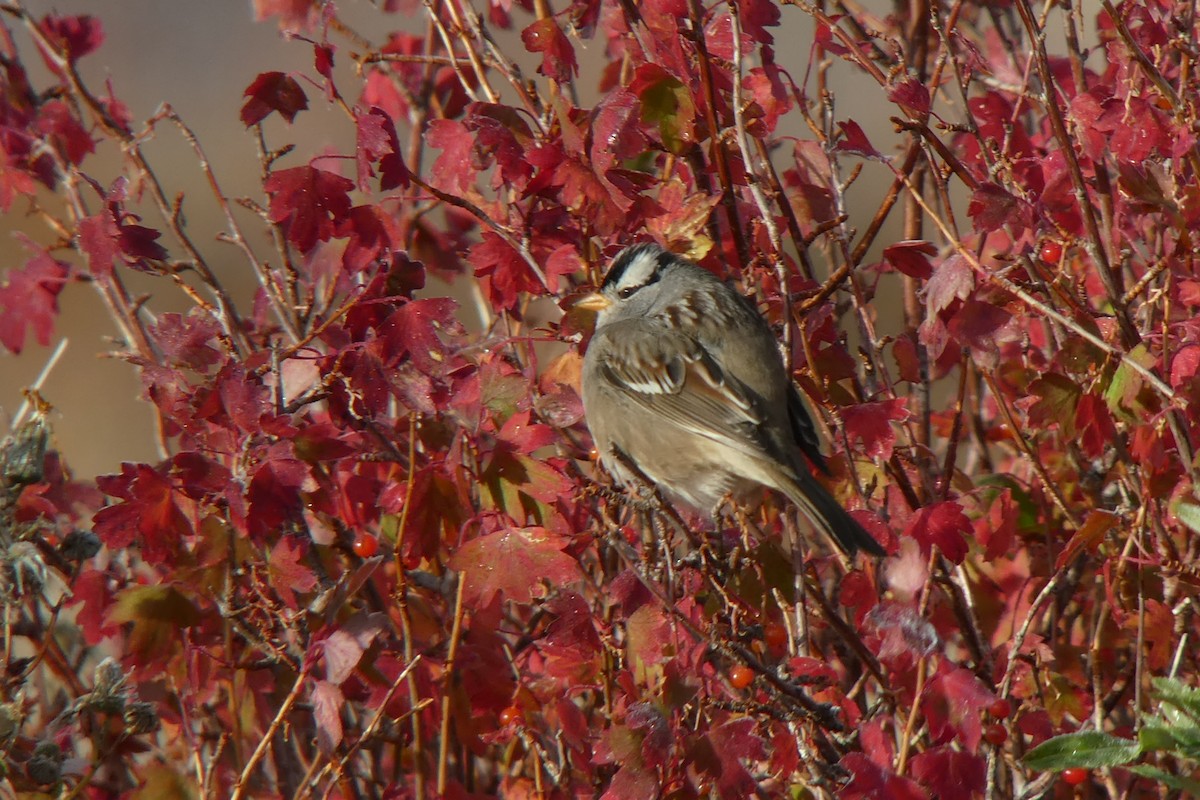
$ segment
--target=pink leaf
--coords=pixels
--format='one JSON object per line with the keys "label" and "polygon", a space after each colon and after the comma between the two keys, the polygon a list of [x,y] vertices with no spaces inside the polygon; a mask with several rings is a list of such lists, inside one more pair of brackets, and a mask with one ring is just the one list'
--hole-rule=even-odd
{"label": "pink leaf", "polygon": [[316,727],[318,744],[322,752],[328,756],[334,752],[342,740],[344,731],[341,716],[341,712],[346,702],[341,689],[335,684],[320,680],[314,681],[311,696],[314,720]]}

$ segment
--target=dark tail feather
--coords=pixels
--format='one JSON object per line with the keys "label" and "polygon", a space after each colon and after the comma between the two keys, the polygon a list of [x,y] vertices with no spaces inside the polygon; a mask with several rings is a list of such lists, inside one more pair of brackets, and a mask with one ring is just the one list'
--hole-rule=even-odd
{"label": "dark tail feather", "polygon": [[871,555],[881,557],[886,555],[885,550],[841,505],[828,491],[809,474],[801,473],[794,482],[787,494],[813,524],[827,533],[849,557],[861,550]]}

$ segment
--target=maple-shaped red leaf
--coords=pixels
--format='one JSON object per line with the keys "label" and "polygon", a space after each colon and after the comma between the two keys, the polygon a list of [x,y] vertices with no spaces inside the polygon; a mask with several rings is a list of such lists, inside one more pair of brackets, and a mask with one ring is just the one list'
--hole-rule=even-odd
{"label": "maple-shaped red leaf", "polygon": [[402,235],[393,215],[377,204],[355,206],[337,227],[336,236],[348,240],[342,256],[342,264],[347,274],[354,275],[379,264],[390,264],[393,253],[401,247]]}
{"label": "maple-shaped red leaf", "polygon": [[1013,195],[996,183],[989,182],[981,185],[975,190],[968,205],[967,213],[973,219],[976,230],[984,233],[1007,226],[1014,235],[1018,235],[1033,224],[1033,211],[1028,202]]}
{"label": "maple-shaped red leaf", "polygon": [[245,495],[248,505],[247,523],[249,535],[255,539],[261,539],[281,529],[288,522],[300,517],[303,507],[300,489],[310,474],[308,466],[301,461],[283,456],[284,452],[290,450],[290,443],[284,442],[272,449],[271,457],[257,468],[251,479]]}
{"label": "maple-shaped red leaf", "polygon": [[319,241],[328,241],[334,234],[336,225],[346,217],[351,208],[351,201],[348,192],[355,187],[352,181],[334,173],[308,166],[303,166],[272,172],[263,186],[270,195],[269,214],[271,221],[281,225],[288,240],[303,253],[311,251]]}
{"label": "maple-shaped red leaf", "polygon": [[936,742],[956,741],[972,753],[976,753],[981,737],[981,725],[982,711],[996,699],[996,695],[970,670],[943,662],[939,666],[938,675],[929,682],[921,699],[921,706],[933,737]]}
{"label": "maple-shaped red leaf", "polygon": [[579,73],[573,47],[553,17],[548,16],[534,22],[522,31],[521,40],[529,52],[542,54],[542,61],[537,72],[560,83],[566,83]]}
{"label": "maple-shaped red leaf", "polygon": [[851,442],[858,440],[862,442],[862,450],[867,457],[888,460],[891,456],[897,434],[891,422],[902,422],[908,419],[907,398],[900,397],[878,402],[845,407],[841,410],[845,431]]}
{"label": "maple-shaped red leaf", "polygon": [[99,510],[93,518],[93,530],[110,548],[117,549],[137,544],[141,547],[143,559],[152,564],[167,563],[173,559],[184,538],[192,536],[193,530],[189,515],[184,512],[183,507],[192,508],[193,504],[162,474],[150,466],[123,463],[121,475],[100,476],[96,484],[105,494],[122,499],[120,503]]}
{"label": "maple-shaped red leaf", "polygon": [[299,537],[291,536],[283,536],[277,541],[270,554],[268,564],[268,581],[276,591],[287,607],[294,610],[298,608],[296,593],[306,593],[312,591],[317,585],[318,579],[309,567],[300,562],[308,550],[308,543]]}
{"label": "maple-shaped red leaf", "polygon": [[[49,44],[53,46],[59,55],[72,63],[97,49],[103,44],[105,37],[100,21],[90,15],[63,16],[51,13],[45,16],[37,25]],[[59,77],[63,76],[57,58],[43,52],[42,55],[47,67]]]}
{"label": "maple-shaped red leaf", "polygon": [[752,763],[763,759],[767,756],[763,739],[755,733],[757,722],[752,716],[732,719],[711,730],[707,735],[705,744],[711,749],[711,758],[706,753],[697,759],[697,764],[714,778],[720,796],[726,800],[738,800],[756,795],[758,785],[743,763],[743,759]]}
{"label": "maple-shaped red leaf", "polygon": [[961,563],[968,551],[968,544],[966,536],[972,532],[972,527],[959,502],[951,500],[937,503],[921,508],[913,515],[905,529],[905,535],[913,537],[921,546],[922,552],[927,558],[933,546],[937,546],[948,559],[954,563]]}
{"label": "maple-shaped red leaf", "polygon": [[965,258],[956,253],[948,257],[937,265],[925,286],[925,296],[927,313],[929,317],[937,316],[941,311],[949,307],[956,300],[965,300],[975,288],[975,278],[973,270]]}
{"label": "maple-shaped red leaf", "polygon": [[493,158],[499,168],[493,180],[493,186],[497,188],[505,184],[522,189],[533,172],[533,167],[525,156],[527,149],[536,141],[526,119],[512,107],[489,103],[473,103],[469,106],[465,125],[466,129],[474,133],[476,138],[476,153]]}
{"label": "maple-shaped red leaf", "polygon": [[240,110],[240,120],[248,127],[259,123],[273,112],[278,112],[290,124],[299,112],[308,108],[307,97],[299,83],[288,74],[277,71],[270,71],[259,74],[245,90],[243,96],[249,98]]}
{"label": "maple-shaped red leaf", "polygon": [[592,124],[592,139],[590,153],[591,162],[597,173],[601,175],[620,163],[641,153],[646,147],[646,140],[640,130],[640,102],[637,96],[626,90],[618,90],[610,94],[596,107]]}
{"label": "maple-shaped red leaf", "polygon": [[921,117],[927,114],[931,107],[931,99],[928,87],[918,78],[912,75],[908,75],[902,80],[891,84],[887,90],[889,100],[899,105],[912,116]]}
{"label": "maple-shaped red leaf", "polygon": [[842,136],[836,146],[836,150],[856,154],[869,159],[882,160],[882,155],[873,147],[862,128],[858,123],[852,120],[837,123],[842,132]]}
{"label": "maple-shaped red leaf", "polygon": [[593,683],[600,667],[600,657],[603,651],[602,643],[595,627],[591,609],[582,596],[575,592],[563,591],[546,604],[546,609],[557,617],[548,627],[546,634],[539,642],[539,646],[546,658],[546,673],[554,677],[568,680],[571,685],[581,685]]}
{"label": "maple-shaped red leaf", "polygon": [[119,624],[105,621],[114,597],[112,587],[115,582],[106,570],[100,570],[88,567],[71,584],[71,594],[66,602],[66,606],[81,605],[76,617],[76,622],[83,634],[84,640],[89,646],[95,646],[105,638],[119,633]]}
{"label": "maple-shaped red leaf", "polygon": [[53,100],[42,105],[39,109],[35,127],[64,159],[71,164],[79,165],[84,158],[95,150],[95,143],[91,135],[76,115],[72,107],[63,101]]}
{"label": "maple-shaped red leaf", "polygon": [[949,746],[932,748],[913,757],[911,765],[913,777],[939,798],[963,798],[983,796],[986,788],[986,761],[981,755],[962,751]]}
{"label": "maple-shaped red leaf", "polygon": [[0,344],[14,354],[20,354],[25,345],[27,332],[31,330],[36,341],[44,346],[50,343],[58,313],[57,297],[69,279],[70,271],[67,265],[54,259],[44,251],[40,251],[22,267],[9,269],[4,273],[4,281],[0,286]]}
{"label": "maple-shaped red leaf", "polygon": [[889,767],[876,764],[866,754],[853,752],[845,755],[838,764],[852,776],[850,783],[839,791],[838,797],[849,800],[929,800],[930,795],[915,782],[908,778],[896,775]]}
{"label": "maple-shaped red leaf", "polygon": [[372,107],[365,113],[359,112],[355,114],[356,128],[356,151],[357,181],[360,191],[366,192],[369,188],[368,180],[376,174],[376,164],[380,178],[380,191],[386,191],[409,184],[410,174],[402,156],[398,137],[393,120],[383,109]]}
{"label": "maple-shaped red leaf", "polygon": [[552,586],[565,584],[580,578],[579,563],[562,551],[570,544],[569,540],[538,527],[524,528],[509,528],[471,540],[457,549],[448,562],[449,567],[461,573],[466,599],[473,605],[486,606],[499,594],[514,602],[527,603],[534,594],[543,594],[546,582]]}
{"label": "maple-shaped red leaf", "polygon": [[521,254],[500,236],[490,231],[484,231],[480,243],[470,249],[467,260],[475,267],[475,275],[480,278],[489,299],[497,309],[515,310],[523,294],[543,295],[546,291]]}
{"label": "maple-shaped red leaf", "polygon": [[311,698],[313,714],[317,735],[318,746],[327,756],[335,752],[344,735],[342,715],[346,700],[339,686],[329,681],[315,680],[312,687]]}
{"label": "maple-shaped red leaf", "polygon": [[987,370],[994,370],[999,362],[1000,348],[1006,343],[1019,339],[1021,332],[1014,323],[1014,316],[1005,309],[992,303],[982,302],[972,298],[965,301],[947,324],[947,332],[964,347],[969,349],[972,357],[978,365]]}
{"label": "maple-shaped red leaf", "polygon": [[216,341],[221,332],[219,323],[209,315],[195,309],[186,316],[170,312],[160,314],[150,329],[153,333],[155,343],[169,363],[185,366],[203,373],[220,361],[221,353],[209,343]]}
{"label": "maple-shaped red leaf", "polygon": [[1117,438],[1117,430],[1106,402],[1102,397],[1092,393],[1085,393],[1079,398],[1075,413],[1075,427],[1079,434],[1079,442],[1085,455],[1091,458],[1100,458],[1114,445]]}
{"label": "maple-shaped red leaf", "polygon": [[430,171],[433,181],[440,189],[458,195],[468,194],[474,187],[475,178],[480,166],[474,153],[475,139],[462,122],[446,119],[436,119],[430,122],[425,134],[425,140],[429,145],[442,151],[432,164]]}
{"label": "maple-shaped red leaf", "polygon": [[260,21],[272,16],[279,16],[279,26],[281,30],[300,31],[310,29],[320,17],[319,3],[314,0],[253,0],[255,18]]}
{"label": "maple-shaped red leaf", "polygon": [[984,548],[984,559],[988,562],[1008,553],[1015,540],[1020,509],[1014,500],[1012,490],[1007,487],[993,498],[984,515],[974,521],[975,538]]}
{"label": "maple-shaped red leaf", "polygon": [[932,275],[933,270],[928,258],[937,253],[937,248],[932,243],[922,240],[905,240],[891,245],[885,248],[883,254],[884,260],[900,272],[913,278],[926,279]]}
{"label": "maple-shaped red leaf", "polygon": [[768,45],[773,43],[773,37],[765,28],[778,26],[782,18],[782,13],[779,5],[771,0],[736,0],[742,29],[744,33],[760,44]]}
{"label": "maple-shaped red leaf", "polygon": [[125,644],[127,653],[136,657],[138,666],[149,671],[161,668],[162,663],[182,649],[181,630],[197,625],[202,619],[201,610],[191,598],[177,587],[169,584],[136,586],[120,591],[106,616],[106,624],[112,625],[131,624]]}
{"label": "maple-shaped red leaf", "polygon": [[0,212],[7,213],[19,197],[33,195],[37,187],[34,177],[26,168],[22,166],[17,158],[10,155],[8,149],[0,141]]}
{"label": "maple-shaped red leaf", "polygon": [[451,298],[442,297],[414,300],[405,303],[395,310],[380,327],[380,334],[384,341],[385,346],[382,352],[386,364],[394,365],[407,356],[418,370],[430,374],[439,374],[448,362],[449,350],[442,336],[452,336],[462,330],[454,315],[459,305]]}

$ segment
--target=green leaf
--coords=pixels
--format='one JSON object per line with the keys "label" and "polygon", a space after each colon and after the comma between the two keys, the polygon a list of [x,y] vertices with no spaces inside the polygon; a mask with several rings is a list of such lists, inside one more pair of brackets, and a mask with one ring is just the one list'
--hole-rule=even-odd
{"label": "green leaf", "polygon": [[1127,767],[1132,772],[1141,776],[1155,780],[1167,787],[1185,792],[1189,796],[1200,797],[1200,782],[1191,778],[1170,774],[1154,767],[1141,765]]}
{"label": "green leaf", "polygon": [[1184,503],[1179,503],[1175,510],[1175,514],[1178,519],[1195,532],[1200,533],[1200,506]]}
{"label": "green leaf", "polygon": [[1154,721],[1144,724],[1138,732],[1138,740],[1142,748],[1143,752],[1160,750],[1165,751],[1173,751],[1177,745],[1177,741],[1170,728]]}
{"label": "green leaf", "polygon": [[1028,768],[1036,770],[1060,770],[1071,767],[1095,768],[1125,765],[1137,758],[1143,750],[1138,742],[1095,731],[1086,731],[1054,737],[1031,750],[1023,760]]}
{"label": "green leaf", "polygon": [[1192,719],[1195,723],[1200,723],[1200,690],[1187,685],[1178,679],[1155,677],[1152,682],[1154,697],[1162,703],[1175,707]]}

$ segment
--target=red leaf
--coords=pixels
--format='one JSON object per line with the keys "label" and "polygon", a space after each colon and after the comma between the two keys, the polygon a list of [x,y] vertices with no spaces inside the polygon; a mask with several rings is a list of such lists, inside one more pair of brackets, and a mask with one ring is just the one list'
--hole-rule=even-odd
{"label": "red leaf", "polygon": [[742,758],[754,763],[766,757],[763,739],[754,734],[757,722],[752,717],[734,718],[709,732],[708,738],[717,756],[720,768],[716,775],[717,786],[721,797],[736,800],[753,796],[759,786],[742,763]]}
{"label": "red leaf", "polygon": [[[70,63],[98,49],[103,43],[105,38],[101,22],[90,15],[62,16],[55,14],[48,14],[39,22],[37,26],[46,38]],[[57,59],[43,55],[46,65],[57,75],[61,77],[62,73],[58,66]]]}
{"label": "red leaf", "polygon": [[385,616],[380,613],[368,613],[360,612],[353,616],[320,643],[324,657],[326,678],[331,684],[340,685],[351,675],[361,659],[362,655],[371,644],[385,629]]}
{"label": "red leaf", "polygon": [[977,364],[990,371],[998,366],[1001,345],[1019,338],[1021,334],[1012,323],[1014,318],[1007,310],[990,303],[967,299],[946,325],[950,335],[964,347],[968,348]]}
{"label": "red leaf", "polygon": [[836,145],[837,150],[856,154],[869,159],[883,159],[882,155],[872,146],[860,125],[852,120],[837,123],[843,135]]}
{"label": "red leaf", "polygon": [[596,630],[590,607],[580,594],[564,591],[555,596],[547,605],[547,610],[556,616],[538,645],[546,658],[546,674],[566,680],[572,685],[592,684],[600,667],[600,657],[603,651],[602,643]]}
{"label": "red leaf", "polygon": [[933,546],[937,546],[952,563],[961,563],[968,551],[968,546],[965,536],[972,532],[972,526],[958,501],[943,501],[920,509],[911,517],[904,534],[913,537],[921,546],[923,555],[928,556]]}
{"label": "red leaf", "polygon": [[525,528],[510,528],[477,538],[461,546],[449,560],[450,568],[460,572],[465,585],[465,595],[470,603],[482,606],[490,604],[496,595],[502,593],[505,598],[520,603],[527,603],[535,593],[544,593],[543,581],[553,586],[567,583],[580,577],[578,562],[563,552],[570,541],[538,527]]}
{"label": "red leaf", "polygon": [[742,29],[745,33],[750,35],[757,42],[765,45],[773,43],[773,38],[766,28],[779,25],[782,14],[780,7],[770,0],[737,0]]}
{"label": "red leaf", "polygon": [[[276,456],[264,462],[254,473],[245,495],[248,504],[247,523],[247,532],[253,539],[261,539],[281,529],[287,523],[299,517],[304,509],[299,490],[309,476],[309,468],[304,462],[289,458]],[[290,448],[290,443],[285,442],[276,448],[278,453]]]}
{"label": "red leaf", "polygon": [[984,758],[978,754],[962,752],[949,746],[942,746],[930,749],[914,756],[911,763],[913,777],[933,792],[934,796],[941,798],[966,798],[983,796],[986,786],[986,764]]}
{"label": "red leaf", "polygon": [[102,491],[111,496],[121,498],[123,502],[101,509],[94,515],[93,530],[110,548],[117,549],[138,544],[146,561],[156,564],[170,561],[181,545],[183,538],[192,536],[193,530],[188,517],[180,506],[185,503],[192,505],[164,476],[149,466],[124,463],[120,475],[97,477],[97,484]]}
{"label": "red leaf", "polygon": [[434,183],[442,190],[459,195],[467,194],[474,186],[475,176],[479,167],[474,156],[474,139],[462,122],[446,119],[436,119],[430,122],[425,134],[426,142],[432,147],[443,151],[433,162],[430,171]]}
{"label": "red leaf", "polygon": [[334,753],[341,742],[344,734],[341,713],[346,701],[341,689],[331,682],[317,680],[313,682],[311,699],[318,744],[322,752],[328,756]]}
{"label": "red leaf", "polygon": [[254,11],[256,20],[262,20],[275,15],[280,16],[279,25],[280,29],[297,31],[310,29],[319,18],[319,7],[316,0],[253,0]]}
{"label": "red leaf", "polygon": [[0,344],[14,354],[20,354],[25,344],[27,331],[31,329],[37,342],[44,346],[49,344],[58,314],[57,298],[68,280],[69,268],[42,251],[29,260],[23,267],[10,269],[5,273],[5,281],[0,287]]}
{"label": "red leaf", "polygon": [[907,113],[919,117],[926,115],[931,109],[931,99],[929,89],[917,77],[909,75],[903,80],[888,87],[888,97],[892,102],[902,106]]}
{"label": "red leaf", "polygon": [[932,243],[922,240],[905,240],[886,247],[883,254],[884,260],[902,273],[911,277],[921,279],[928,279],[932,274],[932,267],[927,256],[936,255],[937,249]]}
{"label": "red leaf", "polygon": [[348,239],[342,258],[342,266],[348,274],[355,275],[369,269],[373,265],[390,263],[392,254],[402,249],[402,236],[394,216],[378,204],[355,206],[337,227],[336,236]]}
{"label": "red leaf", "polygon": [[948,662],[943,662],[939,667],[939,674],[929,682],[921,699],[921,707],[935,741],[942,742],[953,740],[965,747],[971,753],[976,753],[981,737],[981,712],[997,698],[971,671],[961,667],[947,666]]}
{"label": "red leaf", "polygon": [[308,593],[317,586],[318,580],[312,571],[300,562],[309,548],[307,542],[295,536],[282,536],[271,550],[268,565],[268,579],[288,608],[294,610],[298,608],[295,593]]}
{"label": "red leaf", "polygon": [[476,152],[495,159],[499,169],[493,180],[494,187],[506,184],[519,188],[525,186],[533,172],[533,166],[526,157],[526,150],[536,142],[528,123],[515,109],[505,105],[486,103],[471,103],[465,123],[466,128],[476,135]]}
{"label": "red leaf", "polygon": [[72,582],[70,598],[65,602],[68,606],[82,604],[76,617],[76,621],[83,634],[85,642],[90,646],[94,646],[106,638],[119,632],[119,625],[106,621],[107,612],[113,601],[109,575],[107,571],[88,568]]}
{"label": "red leaf", "polygon": [[537,449],[551,445],[559,441],[559,434],[548,426],[534,423],[530,424],[530,410],[524,410],[513,415],[505,422],[498,434],[500,440],[509,444],[518,452],[531,455]]}
{"label": "red leaf", "polygon": [[378,162],[381,192],[409,185],[410,174],[403,160],[397,133],[392,119],[380,108],[372,107],[367,113],[356,113],[356,152],[357,180],[360,191],[368,191],[368,179],[376,174],[374,164]]}
{"label": "red leaf", "polygon": [[925,294],[927,313],[928,317],[934,317],[953,303],[955,299],[964,300],[969,297],[975,286],[975,276],[970,264],[960,255],[956,253],[943,260],[934,270],[932,275],[925,286]]}
{"label": "red leaf", "polygon": [[454,316],[458,304],[452,298],[429,298],[410,301],[396,309],[380,327],[380,335],[386,340],[385,362],[391,366],[407,355],[417,369],[426,374],[440,374],[447,364],[448,350],[441,337],[454,334],[461,329]]}
{"label": "red leaf", "polygon": [[542,53],[542,62],[537,71],[561,84],[570,81],[573,75],[578,74],[578,67],[572,45],[559,27],[553,17],[545,17],[536,21],[524,29],[521,34],[522,41],[529,53]]}
{"label": "red leaf", "polygon": [[269,214],[271,221],[281,225],[288,240],[303,253],[311,251],[319,241],[327,241],[334,235],[335,225],[345,219],[351,208],[351,201],[347,193],[355,187],[353,182],[339,175],[309,166],[303,166],[270,173],[264,187],[271,196]]}
{"label": "red leaf", "polygon": [[1067,545],[1059,554],[1055,563],[1055,569],[1060,570],[1069,565],[1080,552],[1095,550],[1103,540],[1108,531],[1117,525],[1122,520],[1119,516],[1106,510],[1096,509],[1090,511],[1084,522],[1071,538]]}
{"label": "red leaf", "polygon": [[839,792],[839,797],[848,800],[928,800],[929,794],[912,780],[895,774],[891,769],[877,765],[863,753],[853,752],[844,756],[838,764],[853,776],[849,784]]}
{"label": "red leaf", "polygon": [[994,497],[985,515],[974,521],[975,537],[985,549],[984,558],[988,562],[1008,553],[1015,539],[1020,510],[1013,498],[1011,489],[1006,488]]}
{"label": "red leaf", "polygon": [[842,413],[845,430],[851,442],[856,439],[862,441],[862,450],[868,457],[886,460],[891,457],[896,435],[891,423],[905,421],[909,417],[906,398],[895,398],[890,400],[844,407]]}
{"label": "red leaf", "polygon": [[243,106],[240,113],[240,120],[248,127],[257,124],[273,112],[278,112],[290,124],[299,112],[308,108],[307,97],[298,82],[287,74],[275,70],[259,74],[242,95],[249,98]]}
{"label": "red leaf", "polygon": [[209,344],[217,339],[221,331],[218,322],[210,315],[195,310],[185,317],[177,313],[168,312],[159,315],[155,323],[150,327],[155,343],[162,351],[167,363],[179,366],[185,366],[203,373],[220,361],[221,355],[217,349]]}
{"label": "red leaf", "polygon": [[981,185],[975,190],[968,205],[967,213],[974,221],[975,230],[984,233],[999,229],[1007,225],[1013,235],[1018,235],[1031,225],[1033,217],[1032,209],[1026,201],[1016,197],[997,184],[989,182]]}
{"label": "red leaf", "polygon": [[84,158],[95,150],[95,144],[92,138],[69,105],[59,100],[54,100],[41,105],[34,127],[46,137],[62,157],[71,164],[79,165]]}
{"label": "red leaf", "polygon": [[1075,414],[1075,425],[1079,435],[1079,442],[1084,454],[1091,458],[1099,458],[1114,445],[1117,437],[1117,430],[1106,403],[1102,397],[1091,393],[1085,393],[1079,399]]}

